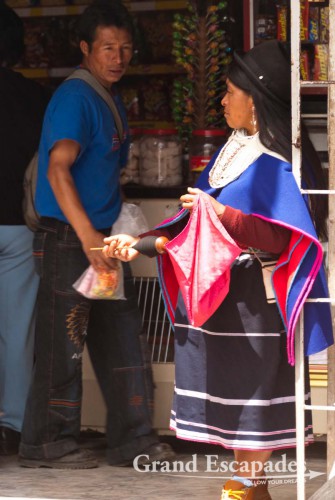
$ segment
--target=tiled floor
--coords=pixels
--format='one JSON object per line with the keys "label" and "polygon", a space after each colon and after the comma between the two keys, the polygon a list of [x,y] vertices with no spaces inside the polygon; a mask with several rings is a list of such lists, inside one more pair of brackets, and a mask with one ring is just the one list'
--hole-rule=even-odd
{"label": "tiled floor", "polygon": [[[111,467],[107,465],[104,456],[104,450],[99,447],[103,440],[88,440],[85,445],[93,449],[99,459],[99,468],[81,471],[63,471],[48,469],[31,469],[18,467],[17,457],[0,457],[0,500],[9,498],[13,499],[94,500],[171,500],[180,499],[219,500],[224,477],[231,475],[222,471],[225,465],[221,465],[221,471],[217,471],[222,462],[229,464],[233,458],[233,454],[215,446],[211,447],[177,440],[171,437],[164,439],[173,445],[177,453],[177,461],[174,466],[179,471],[168,470],[157,472],[139,472],[131,468]],[[326,445],[324,441],[318,441],[306,450],[306,499],[310,498],[326,481]],[[285,452],[277,453],[273,456],[272,463],[281,472],[274,472],[276,477],[269,489],[273,500],[293,500],[297,498],[295,478],[286,476],[293,474],[285,470],[284,460],[294,468],[295,453],[291,450],[283,456]],[[322,496],[322,500],[334,500],[335,492],[328,497]],[[314,476],[314,472],[320,474]]]}

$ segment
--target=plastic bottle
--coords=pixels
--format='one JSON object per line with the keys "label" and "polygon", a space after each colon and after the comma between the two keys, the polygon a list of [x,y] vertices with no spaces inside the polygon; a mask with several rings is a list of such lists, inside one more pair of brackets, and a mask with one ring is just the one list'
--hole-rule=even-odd
{"label": "plastic bottle", "polygon": [[227,131],[223,129],[197,129],[192,132],[192,137],[189,144],[189,153],[190,183],[194,184],[202,171],[206,166],[214,153],[218,148],[224,144],[227,135]]}
{"label": "plastic bottle", "polygon": [[133,128],[129,130],[130,138],[130,143],[127,163],[126,167],[121,170],[120,181],[121,185],[133,183],[138,185],[140,181],[139,172],[140,146],[140,140],[142,136],[142,129],[138,128]]}
{"label": "plastic bottle", "polygon": [[165,187],[181,185],[183,180],[182,171],[182,145],[177,133],[177,129],[144,129],[142,138],[140,142],[140,184],[146,186]]}

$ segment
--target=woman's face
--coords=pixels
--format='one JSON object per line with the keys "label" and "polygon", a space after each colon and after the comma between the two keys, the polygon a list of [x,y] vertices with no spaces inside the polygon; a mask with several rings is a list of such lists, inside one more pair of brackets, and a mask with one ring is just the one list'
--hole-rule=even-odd
{"label": "woman's face", "polygon": [[253,106],[253,102],[252,97],[236,86],[228,79],[226,80],[227,87],[227,91],[220,104],[224,107],[224,115],[229,126],[234,129],[246,129],[249,136],[256,132],[253,122],[253,114],[252,110]]}

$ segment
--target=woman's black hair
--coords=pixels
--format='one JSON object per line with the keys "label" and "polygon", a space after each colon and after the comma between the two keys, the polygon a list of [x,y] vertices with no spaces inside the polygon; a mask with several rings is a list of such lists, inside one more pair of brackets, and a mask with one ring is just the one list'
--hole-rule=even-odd
{"label": "woman's black hair", "polygon": [[[292,161],[291,109],[268,97],[259,89],[255,86],[238,64],[233,62],[228,71],[227,78],[235,85],[253,98],[259,131],[259,137],[262,144],[269,149],[283,156],[288,162]],[[302,119],[301,126],[302,160],[302,179],[304,187],[311,189],[327,189],[327,183],[325,174],[322,167],[320,159],[311,141],[306,127]],[[327,239],[327,226],[328,204],[327,197],[323,195],[309,195],[309,205],[312,218],[315,224],[318,236],[322,239]]]}
{"label": "woman's black hair", "polygon": [[21,18],[16,14],[14,10],[10,8],[1,2],[0,7],[0,65],[11,67],[17,63],[22,55],[24,50],[24,27]]}
{"label": "woman's black hair", "polygon": [[87,43],[90,49],[95,39],[96,33],[96,29],[101,26],[105,27],[112,26],[128,31],[133,40],[134,37],[134,29],[133,18],[127,9],[120,0],[95,0],[87,7],[81,15],[76,26],[77,38],[79,42],[83,40]]}

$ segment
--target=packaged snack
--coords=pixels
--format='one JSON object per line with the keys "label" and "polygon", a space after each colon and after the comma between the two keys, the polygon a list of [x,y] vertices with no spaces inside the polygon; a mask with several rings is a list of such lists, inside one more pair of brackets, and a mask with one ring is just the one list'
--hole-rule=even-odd
{"label": "packaged snack", "polygon": [[302,50],[301,53],[300,61],[300,65],[301,79],[306,81],[311,79],[310,78],[310,73],[309,66],[310,68],[309,52],[306,50]]}
{"label": "packaged snack", "polygon": [[259,14],[255,19],[255,42],[256,44],[262,41],[276,38],[276,31],[277,29],[275,16],[270,14]]}
{"label": "packaged snack", "polygon": [[173,12],[166,10],[159,11],[148,11],[138,12],[137,16],[138,30],[142,35],[139,46],[139,62],[144,64],[149,63],[168,63],[172,62],[171,45],[172,47],[172,38]]}
{"label": "packaged snack", "polygon": [[140,120],[140,108],[138,90],[134,85],[124,85],[120,87],[120,94],[121,92],[123,102],[127,110],[127,117],[129,121],[136,120]]}
{"label": "packaged snack", "polygon": [[320,7],[320,42],[325,43],[329,43],[329,8],[328,6],[326,7]]}
{"label": "packaged snack", "polygon": [[317,6],[310,6],[309,9],[309,22],[308,33],[308,37],[310,41],[318,41],[319,39],[319,7]]}
{"label": "packaged snack", "polygon": [[141,104],[141,108],[143,112],[143,120],[171,121],[171,112],[170,101],[171,103],[169,78],[151,77],[145,80],[141,85],[140,83],[139,93]]}
{"label": "packaged snack", "polygon": [[49,56],[47,52],[47,44],[48,22],[48,18],[26,18],[24,21],[24,29],[25,33],[24,38],[25,50],[22,59],[22,66],[29,68],[41,68],[49,66]]}
{"label": "packaged snack", "polygon": [[[115,268],[107,271],[96,272],[91,264],[72,286],[75,290],[87,298],[99,300],[126,300],[124,292],[124,283],[122,262],[115,260]],[[118,218],[112,226],[111,235],[126,233],[135,236],[148,231],[149,227],[141,208],[137,205],[125,202],[123,202]]]}
{"label": "packaged snack", "polygon": [[319,81],[323,81],[327,80],[328,76],[328,45],[324,44],[316,44],[314,48],[314,80]]}
{"label": "packaged snack", "polygon": [[285,5],[278,5],[277,8],[277,39],[281,41],[286,42],[287,40],[287,6]]}
{"label": "packaged snack", "polygon": [[87,298],[99,300],[103,299],[106,300],[118,300],[125,299],[124,293],[123,274],[123,269],[120,261],[116,261],[116,268],[111,270],[98,272],[91,266],[85,271],[73,285],[76,291]]}
{"label": "packaged snack", "polygon": [[303,40],[308,40],[309,10],[309,2],[306,0],[301,0],[300,6],[301,10],[301,16],[300,35],[300,39]]}

